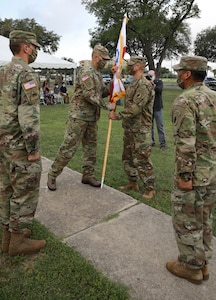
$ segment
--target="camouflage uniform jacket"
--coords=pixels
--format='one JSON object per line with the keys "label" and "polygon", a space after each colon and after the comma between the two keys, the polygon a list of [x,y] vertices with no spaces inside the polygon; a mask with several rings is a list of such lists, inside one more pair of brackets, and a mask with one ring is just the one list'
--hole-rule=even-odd
{"label": "camouflage uniform jacket", "polygon": [[106,87],[103,82],[102,75],[92,66],[91,66],[81,68],[78,74],[76,81],[75,87],[75,91],[70,104],[69,115],[70,117],[87,121],[97,121],[100,116],[100,108],[110,109],[110,105],[104,102],[103,97],[107,97],[109,94],[109,87]]}
{"label": "camouflage uniform jacket", "polygon": [[17,150],[26,149],[28,154],[33,154],[39,150],[39,131],[40,127],[39,104],[39,87],[38,76],[28,64],[21,58],[17,57],[13,57],[11,62],[4,66],[0,70],[0,151],[9,149],[12,150]]}
{"label": "camouflage uniform jacket", "polygon": [[151,129],[152,125],[152,117],[154,98],[155,93],[154,88],[150,82],[142,75],[139,79],[132,81],[129,85],[126,90],[126,96],[124,110],[119,113],[119,118],[123,120],[122,123],[123,128],[130,130],[134,132],[138,132],[149,133]]}
{"label": "camouflage uniform jacket", "polygon": [[180,96],[175,99],[172,109],[172,119],[174,130],[174,135],[176,151],[175,166],[175,175],[176,181],[179,177],[186,181],[192,179],[194,186],[204,186],[208,185],[211,179],[216,174],[212,174],[211,167],[216,164],[216,92],[212,91],[202,83],[198,83],[185,90]]}

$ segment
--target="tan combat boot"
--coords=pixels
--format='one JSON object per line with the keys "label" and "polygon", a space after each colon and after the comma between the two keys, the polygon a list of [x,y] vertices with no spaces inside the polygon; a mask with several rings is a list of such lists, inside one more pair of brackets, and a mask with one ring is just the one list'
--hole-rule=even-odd
{"label": "tan combat boot", "polygon": [[155,191],[153,190],[149,190],[151,191],[147,191],[141,196],[145,199],[152,199],[155,195]]}
{"label": "tan combat boot", "polygon": [[26,228],[26,229],[23,230],[23,234],[25,238],[29,238],[30,237],[32,233],[31,230]]}
{"label": "tan combat boot", "polygon": [[201,269],[203,276],[203,280],[205,281],[209,279],[209,271],[208,264],[205,264]]}
{"label": "tan combat boot", "polygon": [[52,177],[48,174],[48,178],[47,185],[49,189],[49,190],[54,191],[56,190],[56,179]]}
{"label": "tan combat boot", "polygon": [[132,190],[138,192],[139,192],[139,188],[137,182],[135,181],[129,181],[129,183],[127,185],[123,186],[119,186],[119,188],[121,191],[128,190]]}
{"label": "tan combat boot", "polygon": [[8,251],[10,256],[15,256],[21,254],[25,254],[29,255],[38,253],[41,249],[45,247],[46,243],[46,241],[44,240],[32,240],[28,238],[25,238],[24,234],[22,233],[16,233],[12,232],[9,246],[9,251]]}
{"label": "tan combat boot", "polygon": [[[203,267],[201,269],[203,276],[203,280],[205,281],[209,279],[209,272],[208,265],[206,262]],[[180,254],[178,257],[178,261],[181,262],[182,262],[182,258]]]}
{"label": "tan combat boot", "polygon": [[82,177],[81,183],[86,184],[88,184],[94,187],[101,187],[101,182],[99,182],[96,178],[92,176],[93,177],[89,177],[84,175]]}
{"label": "tan combat boot", "polygon": [[203,280],[203,275],[201,269],[191,269],[186,266],[183,262],[169,261],[171,262],[167,262],[166,267],[169,272],[178,277],[183,278],[187,280],[192,283],[197,284],[201,284]]}
{"label": "tan combat boot", "polygon": [[10,231],[8,230],[8,226],[3,225],[2,228],[2,239],[1,248],[2,252],[7,253],[9,248],[10,239],[11,235]]}
{"label": "tan combat boot", "polygon": [[[11,236],[11,232],[9,231],[9,227],[4,225],[3,224],[2,237],[2,241],[1,248],[2,252],[7,253],[8,253],[9,247]],[[30,230],[26,228],[27,229],[24,229],[23,233],[26,238],[30,237],[31,233],[31,230]]]}

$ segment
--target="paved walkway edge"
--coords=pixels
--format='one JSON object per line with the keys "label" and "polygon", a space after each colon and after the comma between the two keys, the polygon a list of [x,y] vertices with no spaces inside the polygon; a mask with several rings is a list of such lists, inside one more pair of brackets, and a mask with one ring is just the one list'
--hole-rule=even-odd
{"label": "paved walkway edge", "polygon": [[[165,265],[168,260],[176,260],[178,253],[174,236],[171,217],[159,211],[144,204],[139,204],[136,200],[129,196],[105,185],[102,190],[81,184],[81,174],[66,167],[63,172],[57,179],[57,185],[58,189],[54,192],[49,191],[46,186],[47,172],[52,162],[43,157],[43,172],[41,180],[40,198],[36,218],[52,232],[70,246],[75,248],[99,270],[112,280],[123,284],[129,287],[131,299],[142,300],[211,300],[215,299],[216,289],[216,238],[213,239],[214,253],[210,266],[210,279],[199,286],[193,284],[172,275],[166,270]],[[109,219],[109,215],[115,218]]]}

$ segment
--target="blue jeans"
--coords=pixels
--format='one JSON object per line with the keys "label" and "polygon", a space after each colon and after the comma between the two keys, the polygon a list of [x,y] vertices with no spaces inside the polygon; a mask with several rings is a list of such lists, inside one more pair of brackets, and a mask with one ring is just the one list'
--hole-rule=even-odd
{"label": "blue jeans", "polygon": [[153,112],[152,123],[152,130],[151,134],[152,138],[152,144],[155,144],[154,131],[154,121],[155,119],[156,123],[158,135],[159,140],[160,144],[161,147],[166,146],[165,133],[163,123],[162,108],[161,110]]}

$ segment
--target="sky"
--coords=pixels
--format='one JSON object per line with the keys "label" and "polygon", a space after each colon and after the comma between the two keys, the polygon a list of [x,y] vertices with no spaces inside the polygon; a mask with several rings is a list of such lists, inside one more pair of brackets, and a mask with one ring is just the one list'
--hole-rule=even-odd
{"label": "sky", "polygon": [[[81,4],[81,0],[31,0],[25,1],[9,0],[0,0],[0,18],[4,20],[6,18],[18,19],[29,18],[34,18],[37,23],[45,27],[47,31],[52,31],[61,37],[58,50],[54,55],[60,58],[65,57],[72,58],[76,64],[81,60],[86,59],[91,59],[91,55],[90,40],[89,29],[94,29],[97,25],[95,16],[89,14],[84,5]],[[193,39],[196,38],[197,33],[206,28],[216,26],[215,9],[215,0],[195,0],[201,10],[200,19],[193,19],[187,22],[190,24]],[[176,62],[166,62],[164,66],[170,68]]]}

